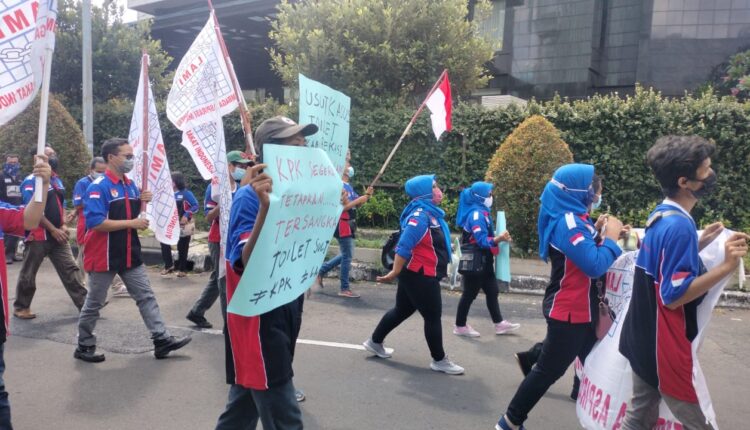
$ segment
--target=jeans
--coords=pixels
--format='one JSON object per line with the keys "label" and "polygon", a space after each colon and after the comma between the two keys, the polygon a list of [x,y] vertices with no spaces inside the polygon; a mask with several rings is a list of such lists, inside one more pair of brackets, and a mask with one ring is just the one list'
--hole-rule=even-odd
{"label": "jeans", "polygon": [[340,288],[342,291],[350,289],[349,280],[349,274],[351,266],[352,257],[354,246],[354,238],[352,237],[338,238],[340,254],[323,264],[318,274],[322,277],[336,266],[340,265]]}
{"label": "jeans", "polygon": [[161,243],[161,251],[163,260],[165,264],[165,269],[173,268],[178,271],[183,272],[187,272],[187,259],[190,241],[191,241],[191,236],[180,236],[177,246],[178,254],[178,258],[177,263],[173,262],[171,246],[163,243]]}
{"label": "jeans", "polygon": [[195,315],[200,316],[204,316],[205,312],[214,304],[218,297],[220,300],[221,310],[224,321],[226,321],[226,277],[219,278],[220,250],[220,243],[209,242],[208,246],[213,268],[207,284],[204,288],[199,298],[195,303],[190,312]]}
{"label": "jeans", "polygon": [[499,291],[498,282],[495,276],[494,267],[490,264],[489,269],[477,274],[467,274],[462,277],[463,291],[458,305],[455,324],[458,328],[466,326],[467,316],[472,303],[476,298],[480,289],[484,291],[487,305],[492,321],[496,324],[503,321],[498,300]]}
{"label": "jeans", "polygon": [[424,276],[404,269],[399,276],[395,307],[387,312],[382,318],[371,337],[374,343],[382,343],[389,333],[412,315],[415,311],[419,311],[424,320],[424,334],[433,360],[440,361],[446,356],[443,346],[442,335],[441,317],[442,305],[438,278]]}
{"label": "jeans", "polygon": [[264,430],[303,430],[303,423],[300,409],[295,397],[295,389],[291,379],[283,385],[271,387],[266,390],[253,390],[235,384],[230,387],[226,409],[219,417],[216,430],[255,430],[260,419]]}
{"label": "jeans", "polygon": [[[150,332],[153,340],[167,339],[170,335],[164,323],[144,265],[118,272],[129,293],[138,306],[142,319]],[[78,328],[78,344],[84,346],[96,346],[96,338],[94,331],[99,316],[99,312],[106,300],[108,288],[117,272],[112,271],[108,272],[89,272],[89,293],[79,317]]]}
{"label": "jeans", "polygon": [[4,343],[0,343],[0,429],[5,430],[12,430],[11,419],[11,413],[9,400],[7,391],[5,389],[4,379],[3,377],[5,369],[4,354]]}

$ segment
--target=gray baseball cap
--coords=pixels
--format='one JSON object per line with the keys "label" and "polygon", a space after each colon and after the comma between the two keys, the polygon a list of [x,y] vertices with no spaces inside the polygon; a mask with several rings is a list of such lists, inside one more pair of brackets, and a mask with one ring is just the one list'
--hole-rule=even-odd
{"label": "gray baseball cap", "polygon": [[300,133],[305,136],[309,136],[318,132],[318,126],[314,124],[310,124],[300,125],[288,117],[280,116],[275,116],[262,122],[255,132],[254,141],[256,145],[262,145],[270,141],[288,138]]}

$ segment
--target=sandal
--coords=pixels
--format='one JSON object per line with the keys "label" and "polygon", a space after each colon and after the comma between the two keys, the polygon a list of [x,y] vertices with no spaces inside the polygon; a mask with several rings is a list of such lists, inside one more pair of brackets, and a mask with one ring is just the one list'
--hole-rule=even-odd
{"label": "sandal", "polygon": [[187,273],[185,272],[180,271],[176,273],[178,278],[182,278],[187,276]]}
{"label": "sandal", "polygon": [[173,268],[166,268],[161,271],[161,275],[164,276],[170,274],[171,274],[175,271],[174,270]]}

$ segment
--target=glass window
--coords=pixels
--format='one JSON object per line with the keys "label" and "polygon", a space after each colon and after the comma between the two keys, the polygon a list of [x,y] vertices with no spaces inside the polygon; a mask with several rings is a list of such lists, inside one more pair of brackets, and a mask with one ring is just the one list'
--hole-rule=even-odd
{"label": "glass window", "polygon": [[497,50],[503,50],[503,41],[505,17],[505,0],[492,0],[491,12],[487,18],[480,23],[479,28],[481,33],[487,37],[493,43],[493,47]]}

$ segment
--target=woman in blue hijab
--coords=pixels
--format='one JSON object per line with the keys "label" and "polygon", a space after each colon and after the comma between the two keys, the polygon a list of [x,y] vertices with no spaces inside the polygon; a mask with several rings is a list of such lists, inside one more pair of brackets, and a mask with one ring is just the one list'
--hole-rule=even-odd
{"label": "woman in blue hijab", "polygon": [[594,224],[588,214],[589,208],[594,201],[596,193],[592,184],[594,177],[594,167],[586,164],[569,164],[560,167],[546,185],[541,197],[541,205],[538,218],[539,250],[541,259],[551,262],[550,282],[546,289],[543,304],[543,312],[547,322],[547,332],[539,359],[521,384],[506,411],[500,418],[496,426],[497,430],[510,430],[522,428],[528,414],[552,384],[562,376],[577,356],[583,361],[596,341],[596,336],[594,328],[597,305],[596,289],[592,285],[592,279],[602,276],[622,252],[616,242],[624,225],[613,216],[608,216],[603,241],[599,236]]}
{"label": "woman in blue hijab", "polygon": [[396,254],[392,270],[387,275],[376,278],[378,282],[389,282],[399,278],[395,306],[384,315],[370,338],[363,343],[366,350],[381,358],[391,358],[391,353],[382,345],[386,336],[418,310],[424,320],[424,333],[432,357],[431,370],[452,374],[462,374],[465,370],[451,361],[446,354],[443,348],[441,318],[442,306],[439,280],[446,275],[448,262],[451,254],[450,233],[447,223],[444,219],[445,213],[439,206],[442,200],[443,195],[435,180],[435,175],[421,175],[409,179],[405,185],[405,189],[411,200],[400,216],[400,227],[401,233],[396,249]]}
{"label": "woman in blue hijab", "polygon": [[494,237],[492,220],[490,212],[493,202],[492,191],[493,185],[486,182],[475,182],[472,186],[463,190],[460,196],[456,222],[457,226],[462,229],[462,245],[470,244],[480,249],[484,263],[483,270],[478,273],[465,273],[462,277],[462,295],[458,305],[454,330],[454,335],[469,337],[479,337],[480,333],[467,323],[468,312],[480,289],[484,291],[488,309],[494,325],[494,330],[497,335],[505,334],[518,329],[520,325],[503,320],[498,301],[499,290],[494,267],[494,258],[499,252],[498,242],[511,240],[510,234],[506,231]]}

